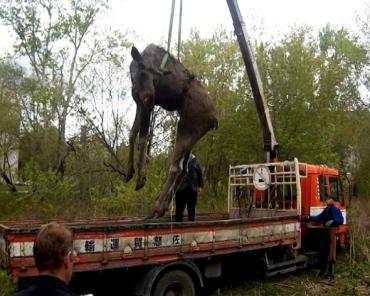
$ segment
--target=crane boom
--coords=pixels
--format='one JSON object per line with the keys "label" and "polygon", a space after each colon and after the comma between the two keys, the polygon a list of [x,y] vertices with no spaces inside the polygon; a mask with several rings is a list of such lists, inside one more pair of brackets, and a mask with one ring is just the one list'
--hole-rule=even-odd
{"label": "crane boom", "polygon": [[267,163],[276,158],[276,152],[278,144],[275,137],[266,100],[263,91],[262,82],[260,76],[250,43],[237,1],[238,0],[226,0],[232,17],[236,35],[247,71],[252,90],[253,96],[255,102],[258,115],[262,129],[264,151],[266,151],[267,157]]}

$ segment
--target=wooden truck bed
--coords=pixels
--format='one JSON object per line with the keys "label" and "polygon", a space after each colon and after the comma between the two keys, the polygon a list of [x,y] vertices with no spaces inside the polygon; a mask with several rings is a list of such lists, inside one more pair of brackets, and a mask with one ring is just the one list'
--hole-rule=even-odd
{"label": "wooden truck bed", "polygon": [[[301,244],[301,232],[299,220],[297,214],[271,217],[234,219],[230,219],[228,214],[208,214],[196,216],[196,222],[172,223],[170,217],[166,217],[160,220],[144,220],[139,217],[108,219],[84,220],[69,222],[58,221],[73,230],[74,240],[74,247],[77,252],[77,259],[74,267],[76,272],[90,271],[162,263],[185,259],[191,259],[273,247],[279,245],[291,245],[295,248],[299,248]],[[15,282],[21,277],[36,276],[37,272],[32,255],[34,238],[42,223],[38,221],[26,221],[21,223],[12,222],[0,224],[0,266],[8,270]]]}

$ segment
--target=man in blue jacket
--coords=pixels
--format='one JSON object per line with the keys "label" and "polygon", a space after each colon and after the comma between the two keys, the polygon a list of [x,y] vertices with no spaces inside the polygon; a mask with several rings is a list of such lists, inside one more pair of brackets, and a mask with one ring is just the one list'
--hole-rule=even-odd
{"label": "man in blue jacket", "polygon": [[195,209],[197,201],[198,195],[200,194],[203,187],[203,176],[201,167],[198,161],[193,153],[191,153],[187,164],[186,173],[181,182],[177,190],[175,199],[176,203],[176,209],[175,222],[183,222],[183,215],[185,207],[187,207],[188,217],[188,221],[195,221]]}
{"label": "man in blue jacket", "polygon": [[327,198],[326,201],[327,207],[318,215],[309,217],[309,221],[321,222],[324,228],[323,234],[321,239],[320,250],[320,271],[319,276],[326,277],[330,279],[334,279],[333,266],[335,259],[335,254],[330,254],[330,249],[331,241],[333,240],[334,247],[336,243],[336,231],[330,231],[330,228],[337,228],[342,225],[344,221],[343,216],[340,210],[336,207],[332,198]]}
{"label": "man in blue jacket", "polygon": [[331,197],[325,200],[327,205],[326,207],[319,215],[315,216],[310,216],[310,221],[320,222],[322,223],[324,227],[337,227],[343,224],[344,220],[341,211],[334,205],[334,201]]}

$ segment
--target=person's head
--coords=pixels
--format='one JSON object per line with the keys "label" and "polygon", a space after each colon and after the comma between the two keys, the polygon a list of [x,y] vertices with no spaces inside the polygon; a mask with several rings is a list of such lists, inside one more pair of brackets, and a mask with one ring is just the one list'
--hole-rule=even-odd
{"label": "person's head", "polygon": [[330,206],[334,204],[334,199],[330,197],[328,197],[327,196],[326,201],[327,206]]}
{"label": "person's head", "polygon": [[35,240],[33,250],[35,262],[36,266],[41,274],[45,274],[54,275],[68,284],[72,276],[73,264],[73,237],[71,232],[65,227],[54,222],[42,226]]}

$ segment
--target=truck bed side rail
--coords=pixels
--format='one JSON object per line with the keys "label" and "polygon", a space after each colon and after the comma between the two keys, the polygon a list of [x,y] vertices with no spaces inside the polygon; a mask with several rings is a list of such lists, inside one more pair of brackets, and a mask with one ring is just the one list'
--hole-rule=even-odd
{"label": "truck bed side rail", "polygon": [[232,218],[253,217],[265,217],[290,215],[294,213],[300,216],[301,208],[300,166],[297,159],[292,160],[294,161],[289,161],[259,164],[230,166],[229,171],[228,205],[229,213]]}

